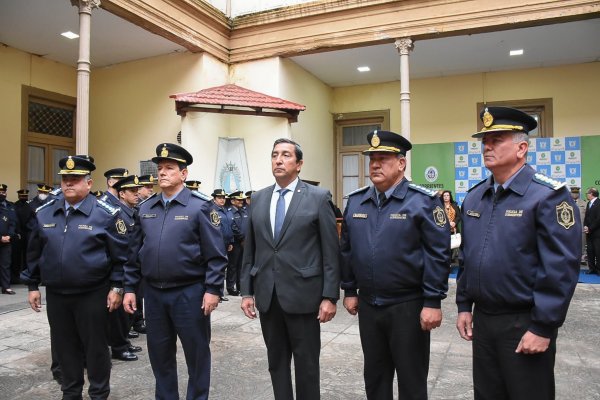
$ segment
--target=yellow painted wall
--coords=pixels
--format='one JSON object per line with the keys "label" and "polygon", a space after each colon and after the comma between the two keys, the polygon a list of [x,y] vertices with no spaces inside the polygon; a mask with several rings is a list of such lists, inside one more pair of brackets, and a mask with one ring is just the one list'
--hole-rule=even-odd
{"label": "yellow painted wall", "polygon": [[[101,172],[114,167],[126,167],[133,173],[139,173],[139,161],[151,159],[155,154],[155,147],[162,142],[176,143],[177,134],[181,129],[181,118],[175,113],[175,101],[168,96],[177,93],[194,91],[204,87],[205,82],[204,69],[210,70],[215,67],[200,54],[182,53],[151,58],[93,70],[90,88],[90,132],[89,151],[96,159],[97,169]],[[97,173],[95,188],[104,189],[101,175]]]}
{"label": "yellow painted wall", "polygon": [[335,158],[331,155],[335,154],[335,147],[332,116],[330,110],[333,90],[308,72],[289,60],[282,59],[281,68],[282,74],[280,78],[281,90],[281,97],[305,105],[307,110],[301,112],[297,123],[292,124],[292,138],[301,145],[305,161],[300,176],[305,179],[319,181],[321,186],[327,188],[334,194],[335,170]]}
{"label": "yellow painted wall", "polygon": [[[468,139],[476,130],[477,119],[476,104],[483,101],[499,101],[544,98],[553,98],[553,108],[554,136],[600,135],[600,121],[598,93],[600,93],[600,62],[559,67],[531,69],[414,80],[410,82],[411,96],[411,141],[418,144],[457,141]],[[392,131],[400,132],[399,81],[384,84],[357,86],[333,89],[332,112],[337,113],[390,109]]]}
{"label": "yellow painted wall", "polygon": [[273,184],[274,180],[271,173],[270,154],[274,140],[283,137],[290,137],[301,145],[304,155],[304,165],[300,176],[306,179],[320,181],[322,186],[332,189],[334,181],[332,123],[329,107],[331,99],[331,89],[326,85],[291,61],[279,58],[274,58],[231,66],[231,82],[255,91],[305,105],[307,109],[301,112],[297,122],[290,124],[283,118],[236,116],[231,116],[231,137],[244,137],[252,186],[255,190]]}
{"label": "yellow painted wall", "polygon": [[21,97],[22,85],[29,86],[69,96],[76,97],[76,72],[75,68],[39,57],[4,45],[0,45],[0,116],[3,153],[0,159],[0,183],[8,184],[8,200],[16,200],[16,190],[20,189],[21,171]]}

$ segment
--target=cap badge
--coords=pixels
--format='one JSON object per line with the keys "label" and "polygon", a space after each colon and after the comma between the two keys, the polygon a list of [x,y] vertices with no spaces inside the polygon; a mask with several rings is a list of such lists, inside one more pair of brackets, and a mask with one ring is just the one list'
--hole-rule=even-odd
{"label": "cap badge", "polygon": [[75,167],[75,163],[71,157],[70,156],[66,162],[66,167],[69,169],[73,169]]}
{"label": "cap badge", "polygon": [[154,181],[154,177],[151,175],[150,174],[149,181],[152,182]]}
{"label": "cap badge", "polygon": [[493,116],[489,113],[488,109],[486,107],[482,120],[483,122],[485,127],[488,128],[492,125],[494,120]]}
{"label": "cap badge", "polygon": [[380,139],[377,134],[377,131],[375,131],[371,139],[371,146],[376,148],[377,147],[380,145]]}
{"label": "cap badge", "polygon": [[161,157],[166,157],[170,154],[169,153],[167,149],[166,145],[167,144],[163,145],[163,148],[161,152]]}
{"label": "cap badge", "polygon": [[137,176],[135,176],[134,179],[134,184],[137,184],[135,185],[139,184],[139,180]]}

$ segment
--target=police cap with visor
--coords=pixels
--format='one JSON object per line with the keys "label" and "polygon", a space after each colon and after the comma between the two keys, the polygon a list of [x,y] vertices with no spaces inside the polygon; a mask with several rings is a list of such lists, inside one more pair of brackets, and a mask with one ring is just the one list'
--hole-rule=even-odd
{"label": "police cap with visor", "polygon": [[484,127],[478,132],[472,135],[473,138],[481,138],[487,134],[498,132],[505,132],[524,133],[529,134],[529,132],[535,130],[537,126],[537,122],[534,118],[522,111],[513,108],[503,107],[487,107],[480,111],[480,118],[482,121]]}

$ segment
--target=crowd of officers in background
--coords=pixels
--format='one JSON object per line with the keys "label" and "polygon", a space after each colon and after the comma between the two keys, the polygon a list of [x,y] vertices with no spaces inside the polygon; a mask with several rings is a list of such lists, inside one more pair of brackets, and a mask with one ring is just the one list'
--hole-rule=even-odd
{"label": "crowd of officers in background", "polygon": [[[35,216],[35,210],[50,200],[60,196],[60,190],[46,184],[37,184],[37,194],[31,199],[30,189],[17,189],[18,200],[14,202],[7,200],[8,185],[0,183],[0,236],[2,237],[0,245],[0,281],[2,288],[2,294],[16,294],[10,285],[20,283],[20,273],[27,268],[26,252],[29,235],[28,225]],[[220,216],[222,233],[230,261],[228,266],[226,278],[226,292],[232,296],[239,296],[239,273],[241,266],[241,258],[243,251],[244,233],[253,191],[237,191],[229,193],[222,189],[216,189],[212,192],[213,206]],[[155,192],[154,188],[157,184],[157,178],[153,175],[130,175],[126,168],[115,168],[106,171],[107,187],[105,191],[99,190],[90,192],[101,200],[120,208],[131,218],[139,203],[147,199]],[[130,338],[137,338],[136,333],[145,333],[145,326],[141,317],[141,309],[134,319],[132,330],[129,334]],[[201,180],[189,180],[185,182],[187,188],[193,191],[200,191]],[[221,301],[228,301],[227,296],[222,296]],[[134,176],[139,183],[133,183]]]}

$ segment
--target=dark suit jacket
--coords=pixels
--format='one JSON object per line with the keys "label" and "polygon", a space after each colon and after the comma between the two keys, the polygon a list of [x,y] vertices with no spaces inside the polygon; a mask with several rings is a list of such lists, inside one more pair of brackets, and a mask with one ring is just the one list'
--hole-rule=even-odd
{"label": "dark suit jacket", "polygon": [[600,198],[596,198],[591,208],[587,207],[586,208],[585,216],[583,225],[589,227],[589,237],[600,237]]}
{"label": "dark suit jacket", "polygon": [[270,218],[270,206],[274,185],[261,190],[253,194],[251,211],[247,227],[241,276],[241,296],[254,295],[257,309],[261,312],[268,312],[275,288],[281,308],[287,313],[296,314],[317,312],[323,298],[339,298],[340,271],[339,266],[339,243],[334,212],[329,191],[305,183],[299,180],[284,220],[279,239],[274,241]]}

